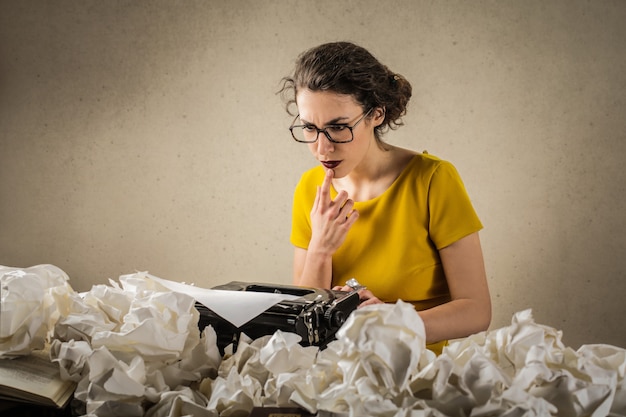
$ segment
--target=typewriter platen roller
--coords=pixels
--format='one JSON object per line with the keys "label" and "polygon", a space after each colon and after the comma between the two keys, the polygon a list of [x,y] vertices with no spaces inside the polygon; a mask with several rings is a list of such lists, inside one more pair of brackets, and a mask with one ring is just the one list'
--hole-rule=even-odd
{"label": "typewriter platen roller", "polygon": [[213,287],[214,290],[248,291],[287,294],[297,296],[298,298],[282,301],[274,305],[239,328],[236,327],[203,305],[196,302],[196,307],[200,313],[199,326],[201,331],[209,324],[216,330],[218,347],[222,355],[226,346],[233,343],[235,351],[241,333],[245,333],[249,337],[253,339],[272,334],[278,330],[299,334],[302,339],[300,344],[304,346],[318,346],[323,349],[330,341],[334,340],[336,331],[342,326],[352,311],[358,307],[359,297],[357,291],[349,292],[284,285],[233,281],[223,285]]}

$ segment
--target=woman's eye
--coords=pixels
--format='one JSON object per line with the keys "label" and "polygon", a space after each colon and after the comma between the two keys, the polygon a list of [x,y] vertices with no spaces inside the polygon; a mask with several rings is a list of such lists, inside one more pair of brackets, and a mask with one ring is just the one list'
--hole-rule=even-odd
{"label": "woman's eye", "polygon": [[346,129],[346,126],[342,125],[332,125],[334,126],[329,126],[327,129],[331,132],[337,132],[335,133],[341,132]]}
{"label": "woman's eye", "polygon": [[310,125],[305,125],[302,127],[304,131],[309,132],[315,132],[317,130],[314,126]]}

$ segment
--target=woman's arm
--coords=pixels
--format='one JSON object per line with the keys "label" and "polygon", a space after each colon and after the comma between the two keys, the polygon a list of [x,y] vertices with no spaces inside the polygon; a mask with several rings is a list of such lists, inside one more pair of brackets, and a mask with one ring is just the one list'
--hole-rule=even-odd
{"label": "woman's arm", "polygon": [[330,288],[332,277],[332,255],[327,255],[311,253],[306,249],[296,247],[294,254],[294,268],[293,281],[294,285],[305,286],[315,288]]}
{"label": "woman's arm", "polygon": [[444,340],[464,337],[487,329],[491,320],[491,301],[487,281],[481,246],[477,231],[440,250],[440,256],[452,299],[450,302],[419,312],[425,324],[427,343],[432,343]]}
{"label": "woman's arm", "polygon": [[[477,231],[439,251],[452,300],[447,303],[418,312],[425,325],[426,337],[426,343],[435,343],[439,341],[464,337],[487,329],[491,320],[491,303],[479,237]],[[361,302],[358,307],[381,303],[368,289],[359,291]],[[348,286],[334,288],[349,291]]]}

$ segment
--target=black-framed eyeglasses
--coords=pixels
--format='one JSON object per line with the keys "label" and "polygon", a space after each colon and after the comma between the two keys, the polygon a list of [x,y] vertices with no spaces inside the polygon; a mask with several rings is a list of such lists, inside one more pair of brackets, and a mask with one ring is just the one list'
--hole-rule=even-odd
{"label": "black-framed eyeglasses", "polygon": [[312,124],[295,124],[301,116],[297,115],[289,129],[294,140],[301,143],[315,143],[318,139],[319,133],[323,133],[330,142],[337,143],[347,143],[354,140],[353,130],[358,124],[370,114],[373,109],[371,109],[361,115],[363,116],[351,126],[344,124],[339,124],[329,125],[322,129],[318,128]]}

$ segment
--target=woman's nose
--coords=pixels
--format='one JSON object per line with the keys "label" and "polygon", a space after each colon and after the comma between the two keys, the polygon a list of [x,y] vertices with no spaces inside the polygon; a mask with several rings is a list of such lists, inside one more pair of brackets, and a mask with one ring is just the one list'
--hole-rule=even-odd
{"label": "woman's nose", "polygon": [[320,132],[318,136],[318,139],[316,143],[318,152],[318,154],[322,155],[326,155],[333,152],[334,148],[334,143],[329,140],[328,137],[323,133],[325,132]]}

